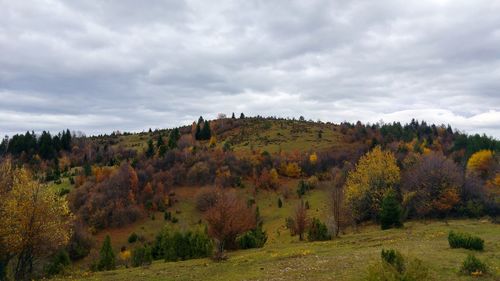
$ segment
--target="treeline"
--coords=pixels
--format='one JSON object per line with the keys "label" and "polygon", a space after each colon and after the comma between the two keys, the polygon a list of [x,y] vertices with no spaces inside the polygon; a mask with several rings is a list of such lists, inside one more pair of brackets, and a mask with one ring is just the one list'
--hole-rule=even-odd
{"label": "treeline", "polygon": [[34,132],[27,132],[24,134],[17,134],[10,138],[6,136],[2,141],[0,145],[0,156],[7,154],[10,154],[14,156],[20,156],[22,155],[28,159],[35,155],[39,155],[43,160],[51,160],[57,157],[60,151],[64,151],[71,152],[72,144],[72,136],[68,128],[67,130],[53,136],[48,131],[43,131],[41,135],[37,136]]}

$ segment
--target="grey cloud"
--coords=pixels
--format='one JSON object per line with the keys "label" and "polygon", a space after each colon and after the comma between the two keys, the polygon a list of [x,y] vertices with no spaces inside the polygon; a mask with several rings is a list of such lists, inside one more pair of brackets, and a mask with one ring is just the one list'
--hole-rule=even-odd
{"label": "grey cloud", "polygon": [[212,118],[219,112],[244,112],[249,115],[305,116],[316,120],[376,122],[381,119],[408,121],[413,117],[437,123],[448,123],[468,132],[487,133],[500,138],[500,53],[498,49],[500,42],[500,4],[489,1],[420,1],[411,3],[398,1],[216,1],[68,1],[52,0],[43,4],[33,1],[1,1],[0,22],[0,134],[47,129],[58,130],[68,127],[90,133],[101,133],[116,130],[142,130],[151,127],[172,127],[190,122],[200,115]]}

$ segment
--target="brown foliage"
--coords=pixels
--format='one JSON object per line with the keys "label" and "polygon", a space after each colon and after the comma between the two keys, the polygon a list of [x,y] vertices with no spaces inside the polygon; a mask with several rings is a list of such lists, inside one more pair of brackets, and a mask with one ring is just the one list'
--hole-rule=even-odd
{"label": "brown foliage", "polygon": [[244,201],[238,198],[234,192],[224,191],[220,189],[217,192],[217,197],[214,206],[207,210],[205,217],[208,224],[208,233],[216,242],[218,255],[221,256],[225,248],[233,249],[236,248],[235,241],[237,236],[255,227],[256,221],[255,210],[248,207]]}
{"label": "brown foliage", "polygon": [[295,222],[294,233],[299,235],[299,240],[303,241],[303,235],[307,228],[309,223],[309,220],[307,216],[307,210],[305,205],[303,201],[301,200],[297,207],[295,211],[294,222]]}
{"label": "brown foliage", "polygon": [[404,173],[403,180],[404,191],[408,193],[413,192],[412,202],[408,202],[409,215],[426,216],[434,214],[447,215],[448,211],[458,203],[458,197],[459,191],[463,183],[462,173],[459,167],[451,160],[446,158],[442,153],[433,152],[423,156],[410,168]]}

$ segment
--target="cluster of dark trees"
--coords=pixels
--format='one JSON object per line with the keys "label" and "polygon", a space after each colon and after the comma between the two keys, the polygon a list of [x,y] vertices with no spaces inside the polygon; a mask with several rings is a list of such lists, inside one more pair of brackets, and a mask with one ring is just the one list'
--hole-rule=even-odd
{"label": "cluster of dark trees", "polygon": [[26,132],[26,134],[17,134],[10,138],[6,136],[2,141],[0,145],[0,156],[7,154],[11,154],[15,156],[19,156],[23,154],[27,156],[39,155],[43,159],[48,160],[55,159],[60,151],[64,151],[71,152],[72,146],[72,136],[69,129],[53,136],[49,133],[51,132],[43,131],[39,137],[33,132]]}
{"label": "cluster of dark trees", "polygon": [[201,115],[196,125],[196,127],[195,136],[196,140],[208,140],[210,139],[212,134],[211,131],[210,125],[210,121],[206,120],[205,121]]}

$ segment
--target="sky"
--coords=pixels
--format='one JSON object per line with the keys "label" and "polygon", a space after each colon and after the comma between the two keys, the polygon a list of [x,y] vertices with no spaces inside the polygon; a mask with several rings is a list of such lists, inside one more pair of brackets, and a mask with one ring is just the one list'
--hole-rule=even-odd
{"label": "sky", "polygon": [[276,1],[262,0],[204,1],[60,0],[20,1],[0,0],[0,134],[12,134],[28,130],[56,132],[66,128],[88,134],[110,133],[114,131],[142,131],[151,128],[168,128],[191,123],[200,116],[211,119],[219,113],[290,117],[336,122],[408,122],[413,118],[437,124],[449,124],[467,133],[481,133],[500,138],[500,9],[500,1],[467,0],[365,1],[330,0],[326,1]]}

